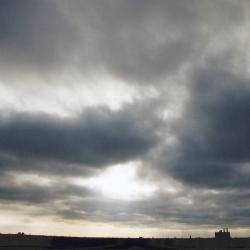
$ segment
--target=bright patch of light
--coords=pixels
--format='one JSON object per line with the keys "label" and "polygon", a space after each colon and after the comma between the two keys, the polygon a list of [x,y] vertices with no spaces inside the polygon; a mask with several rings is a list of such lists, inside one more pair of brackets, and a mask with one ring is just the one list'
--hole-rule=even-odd
{"label": "bright patch of light", "polygon": [[77,181],[77,184],[81,185],[86,186],[102,193],[105,197],[113,199],[126,200],[132,200],[141,199],[150,196],[156,190],[156,186],[151,183],[148,183],[137,178],[136,173],[137,167],[135,163],[127,163],[129,164],[117,165],[113,166],[109,168],[103,173],[99,176],[87,179],[82,179]]}
{"label": "bright patch of light", "polygon": [[127,103],[132,103],[134,99],[138,97],[138,89],[125,83],[119,79],[106,75],[100,75],[89,77],[84,77],[74,72],[67,72],[68,74],[59,76],[55,78],[46,81],[33,79],[32,84],[27,83],[26,85],[20,84],[16,82],[9,84],[0,81],[0,90],[1,94],[0,107],[0,111],[5,110],[24,112],[41,112],[51,114],[55,114],[63,117],[74,116],[82,112],[83,109],[87,107],[107,106],[113,110],[117,110]]}

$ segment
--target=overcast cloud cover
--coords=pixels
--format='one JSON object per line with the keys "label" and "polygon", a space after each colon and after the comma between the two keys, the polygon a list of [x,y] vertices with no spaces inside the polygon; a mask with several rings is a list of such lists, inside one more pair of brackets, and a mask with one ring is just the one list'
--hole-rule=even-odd
{"label": "overcast cloud cover", "polygon": [[[94,225],[119,226],[118,234],[126,236],[122,228],[133,228],[148,229],[160,233],[167,229],[192,231],[198,228],[203,232],[222,226],[233,226],[236,235],[241,233],[240,228],[250,228],[250,191],[250,65],[249,44],[250,4],[248,0],[213,0],[209,1],[193,0],[178,1],[174,0],[52,0],[23,0],[0,0],[0,195],[1,212],[9,217],[12,211],[18,217],[18,221],[6,224],[0,230],[13,232],[28,218],[27,232],[33,232],[35,222],[45,218],[51,225],[59,221],[66,228],[74,223]],[[123,172],[135,170],[134,181],[143,187],[147,185],[153,187],[153,192],[129,199],[119,199],[107,197],[99,189],[79,183],[79,179],[86,180],[97,178],[116,166],[123,166]],[[81,233],[96,235],[87,229]],[[113,236],[115,231],[110,230],[108,235]],[[64,233],[55,229],[54,234]]]}

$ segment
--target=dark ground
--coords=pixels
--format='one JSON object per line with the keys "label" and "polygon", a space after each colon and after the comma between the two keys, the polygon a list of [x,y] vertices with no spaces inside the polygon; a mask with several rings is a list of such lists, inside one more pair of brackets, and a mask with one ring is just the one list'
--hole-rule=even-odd
{"label": "dark ground", "polygon": [[82,250],[80,249],[89,250],[116,250],[124,250],[128,249],[132,250],[141,250],[145,249],[152,250],[189,250],[193,249],[202,250],[228,249],[235,250],[250,250],[250,238],[232,238],[225,242],[219,242],[212,238],[194,238],[190,239],[170,238],[163,239],[145,238],[100,238],[78,237],[65,237],[55,236],[57,237],[47,236],[26,235],[18,234],[0,234],[0,250],[43,250],[47,249],[56,250],[62,249],[67,250]]}

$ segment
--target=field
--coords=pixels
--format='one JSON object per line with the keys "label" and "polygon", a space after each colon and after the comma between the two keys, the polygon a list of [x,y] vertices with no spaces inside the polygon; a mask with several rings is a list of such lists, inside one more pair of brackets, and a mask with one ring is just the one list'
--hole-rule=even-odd
{"label": "field", "polygon": [[43,250],[47,249],[56,250],[127,250],[125,249],[134,250],[141,250],[145,249],[152,250],[194,250],[192,249],[201,250],[213,250],[217,249],[222,250],[250,250],[250,238],[245,238],[231,239],[227,242],[218,242],[213,238],[175,239],[162,239],[130,238],[98,238],[76,237],[64,237],[42,236],[31,235],[13,234],[0,234],[0,250]]}

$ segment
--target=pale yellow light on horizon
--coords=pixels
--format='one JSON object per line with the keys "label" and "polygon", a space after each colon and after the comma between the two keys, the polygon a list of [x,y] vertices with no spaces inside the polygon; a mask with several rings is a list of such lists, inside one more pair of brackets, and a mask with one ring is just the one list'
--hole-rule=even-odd
{"label": "pale yellow light on horizon", "polygon": [[[127,224],[110,222],[106,223],[102,222],[94,222],[79,220],[75,221],[65,220],[53,217],[46,216],[32,215],[35,210],[39,212],[40,207],[38,206],[20,205],[16,206],[13,204],[3,204],[1,207],[0,222],[1,220],[0,229],[0,233],[12,233],[23,232],[27,234],[40,235],[47,235],[91,237],[149,237],[171,238],[174,237],[188,237],[192,234],[192,237],[214,237],[214,232],[220,229],[217,227],[196,226],[180,224],[172,222],[171,224],[166,223],[165,225],[140,225],[140,224],[131,226]],[[248,227],[243,228],[237,227],[229,228],[232,236],[233,237],[249,237],[250,233],[250,228]]]}

